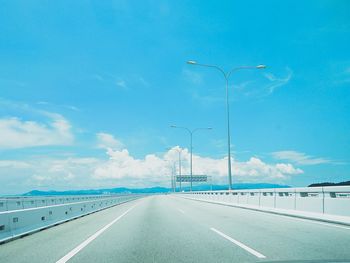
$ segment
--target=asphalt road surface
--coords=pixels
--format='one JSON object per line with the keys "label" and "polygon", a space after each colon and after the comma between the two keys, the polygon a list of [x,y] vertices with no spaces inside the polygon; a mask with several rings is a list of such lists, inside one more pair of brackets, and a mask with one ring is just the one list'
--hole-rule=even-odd
{"label": "asphalt road surface", "polygon": [[39,263],[90,262],[161,262],[269,262],[350,262],[350,227],[295,218],[189,200],[169,195],[151,196],[126,203],[74,220],[4,244],[0,246],[0,262],[12,263],[31,262]]}

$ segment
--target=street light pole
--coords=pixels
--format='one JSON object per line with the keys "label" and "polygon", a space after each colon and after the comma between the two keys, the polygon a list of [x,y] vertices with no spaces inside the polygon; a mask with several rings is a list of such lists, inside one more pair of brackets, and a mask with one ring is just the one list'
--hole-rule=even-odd
{"label": "street light pole", "polygon": [[178,152],[179,156],[179,173],[180,179],[179,188],[180,192],[182,191],[182,187],[181,182],[182,178],[181,167],[181,151],[183,150],[179,150]]}
{"label": "street light pole", "polygon": [[174,178],[175,178],[174,176],[176,172],[175,170],[174,172],[175,168],[175,162],[174,162],[171,160],[165,159],[164,161],[168,164],[170,165],[170,169],[171,171],[170,175],[171,183],[171,189],[174,193],[176,191],[176,187]]}
{"label": "street light pole", "polygon": [[180,193],[182,190],[182,186],[181,181],[182,177],[181,166],[181,153],[183,149],[179,148],[168,148],[168,150],[176,150],[174,151],[178,152],[179,166],[179,177],[180,175],[179,189]]}
{"label": "street light pole", "polygon": [[232,182],[231,151],[231,147],[230,128],[230,122],[229,101],[229,79],[232,73],[239,70],[244,69],[265,69],[266,67],[265,65],[251,66],[243,66],[234,68],[227,72],[226,72],[221,68],[215,65],[204,64],[198,63],[195,61],[191,60],[186,62],[188,63],[186,64],[208,67],[213,68],[221,72],[223,75],[225,79],[226,85],[226,96],[227,126],[227,133],[228,155],[228,178],[229,190],[232,190]]}
{"label": "street light pole", "polygon": [[174,185],[173,190],[174,194],[176,191],[176,182],[175,178],[176,174],[176,166],[175,168],[176,165],[174,161],[173,166],[173,177],[172,175],[173,181],[173,185]]}
{"label": "street light pole", "polygon": [[190,192],[192,192],[193,176],[193,131],[190,131]]}
{"label": "street light pole", "polygon": [[229,101],[229,96],[228,87],[229,83],[228,80],[228,76],[225,74],[224,74],[226,82],[226,100],[227,118],[227,137],[228,155],[228,176],[229,186],[229,190],[232,190],[232,173],[231,168],[232,170],[231,161],[231,147],[230,128],[230,120]]}
{"label": "street light pole", "polygon": [[169,126],[172,128],[177,128],[184,129],[188,131],[190,135],[190,192],[192,192],[192,186],[193,168],[193,149],[192,145],[193,139],[193,133],[199,130],[209,130],[213,129],[211,127],[203,128],[196,128],[192,130],[186,127],[182,127],[174,125]]}

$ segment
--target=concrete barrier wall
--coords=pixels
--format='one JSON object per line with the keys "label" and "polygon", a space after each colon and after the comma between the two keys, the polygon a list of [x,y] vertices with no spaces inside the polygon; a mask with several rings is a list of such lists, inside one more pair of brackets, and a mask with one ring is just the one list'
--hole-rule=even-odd
{"label": "concrete barrier wall", "polygon": [[350,186],[338,186],[336,187],[323,187],[301,188],[258,189],[252,190],[215,191],[205,191],[180,193],[185,197],[188,197],[200,200],[217,201],[225,202],[247,206],[273,208],[308,212],[344,216],[350,216]]}
{"label": "concrete barrier wall", "polygon": [[[296,210],[305,211],[310,212],[323,213],[324,209],[324,206],[323,201],[324,197],[323,188],[321,187],[316,188],[315,186],[315,188],[303,189],[297,189],[296,192]],[[339,211],[340,214],[343,211]]]}
{"label": "concrete barrier wall", "polygon": [[22,209],[40,207],[50,206],[60,204],[80,202],[85,201],[92,200],[96,200],[108,197],[113,197],[113,195],[86,195],[82,196],[51,196],[29,197],[18,196],[16,197],[0,197],[0,212],[5,211],[17,210]]}
{"label": "concrete barrier wall", "polygon": [[260,206],[265,207],[274,208],[275,206],[276,198],[274,189],[262,189],[264,190],[260,192]]}
{"label": "concrete barrier wall", "polygon": [[273,199],[270,201],[274,202],[272,203],[272,207],[276,208],[285,209],[293,209],[297,208],[294,206],[296,205],[295,201],[296,195],[295,191],[286,191],[286,189],[276,189],[274,193]]}
{"label": "concrete barrier wall", "polygon": [[[12,210],[0,212],[0,243],[5,242],[12,239],[27,233],[29,233],[82,216],[122,203],[142,197],[142,195],[117,195],[113,196],[100,196],[78,197],[64,197],[54,198],[48,197],[22,200],[19,198],[16,200],[8,200],[7,206]],[[20,209],[12,209],[16,207],[20,207]],[[16,203],[21,201],[21,204]]]}
{"label": "concrete barrier wall", "polygon": [[341,214],[341,215],[348,216],[350,216],[350,187],[326,187],[328,188],[324,188],[324,213],[327,214],[339,214],[339,210]]}

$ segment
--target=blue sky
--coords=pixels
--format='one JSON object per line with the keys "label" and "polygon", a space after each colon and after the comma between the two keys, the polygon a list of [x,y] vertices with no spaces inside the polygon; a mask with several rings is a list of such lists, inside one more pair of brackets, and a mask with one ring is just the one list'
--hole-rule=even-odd
{"label": "blue sky", "polygon": [[169,185],[170,163],[176,161],[176,152],[166,148],[177,147],[183,149],[184,172],[188,171],[188,156],[189,138],[185,131],[168,128],[172,124],[193,128],[211,126],[213,130],[196,132],[194,139],[194,172],[212,175],[216,183],[226,183],[226,146],[225,83],[221,75],[214,70],[185,64],[188,59],[220,66],[227,70],[237,66],[265,64],[269,67],[264,70],[242,70],[232,75],[230,82],[231,127],[234,182],[272,182],[301,187],[313,182],[350,180],[350,142],[350,34],[349,1],[343,1],[236,1],[1,1],[0,22],[0,194],[17,193],[33,189],[74,189],[120,186],[136,187],[158,185]]}

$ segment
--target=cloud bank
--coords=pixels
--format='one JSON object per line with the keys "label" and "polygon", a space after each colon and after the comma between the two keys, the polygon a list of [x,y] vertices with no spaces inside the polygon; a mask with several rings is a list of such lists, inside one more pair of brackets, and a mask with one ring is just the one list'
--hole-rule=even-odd
{"label": "cloud bank", "polygon": [[13,117],[0,119],[0,149],[11,149],[41,146],[56,145],[68,145],[72,143],[74,139],[74,137],[71,131],[71,125],[64,117],[58,114],[49,114],[50,121],[47,123],[41,123],[34,121],[26,121]]}
{"label": "cloud bank", "polygon": [[[141,158],[136,158],[125,148],[121,142],[108,133],[97,133],[97,146],[106,150],[106,158],[100,158],[88,157],[84,158],[72,157],[59,159],[45,158],[18,161],[4,160],[0,162],[0,193],[12,188],[11,182],[16,178],[16,189],[27,189],[25,191],[33,189],[41,189],[45,190],[54,189],[59,190],[91,188],[108,188],[121,186],[132,187],[169,186],[174,165],[178,170],[178,151],[180,147],[174,147],[161,155],[149,154]],[[232,160],[233,177],[236,182],[266,182],[283,183],[292,176],[301,175],[304,171],[289,163],[267,163],[256,157],[252,157],[245,161]],[[193,173],[212,176],[214,184],[227,184],[227,159],[206,157],[193,154]],[[185,147],[182,151],[182,174],[189,174],[190,168],[190,153]]]}
{"label": "cloud bank", "polygon": [[290,151],[281,151],[273,152],[272,155],[275,159],[280,160],[282,160],[294,163],[298,165],[316,165],[320,164],[331,163],[332,161],[328,159],[324,158],[316,158],[312,156],[307,155],[304,153],[288,150]]}

